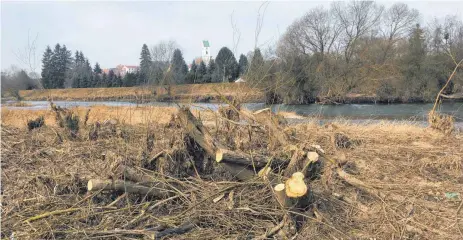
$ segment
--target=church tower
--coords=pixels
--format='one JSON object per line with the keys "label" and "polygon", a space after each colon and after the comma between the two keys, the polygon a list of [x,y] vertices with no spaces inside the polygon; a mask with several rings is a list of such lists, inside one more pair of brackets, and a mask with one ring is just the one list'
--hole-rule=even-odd
{"label": "church tower", "polygon": [[206,65],[208,65],[211,59],[210,45],[208,40],[203,40],[202,43],[203,43],[202,54],[202,59]]}

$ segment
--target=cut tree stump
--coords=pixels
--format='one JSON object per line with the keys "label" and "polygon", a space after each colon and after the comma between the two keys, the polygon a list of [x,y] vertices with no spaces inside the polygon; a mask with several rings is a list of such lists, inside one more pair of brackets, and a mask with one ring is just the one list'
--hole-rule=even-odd
{"label": "cut tree stump", "polygon": [[[218,163],[225,164],[224,168],[239,179],[242,180],[246,180],[250,178],[251,174],[255,176],[254,171],[250,169],[251,167],[262,168],[268,164],[268,159],[258,156],[252,157],[248,154],[242,152],[229,150],[224,146],[214,139],[211,135],[198,119],[194,116],[188,108],[181,108],[179,111],[179,117],[183,126],[187,131],[188,135],[212,158]],[[284,165],[284,161],[274,159],[271,163]]]}

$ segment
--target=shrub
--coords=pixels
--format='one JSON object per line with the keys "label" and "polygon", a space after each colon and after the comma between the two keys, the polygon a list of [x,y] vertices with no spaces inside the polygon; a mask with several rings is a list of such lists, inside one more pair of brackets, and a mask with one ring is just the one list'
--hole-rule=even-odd
{"label": "shrub", "polygon": [[36,128],[39,128],[43,126],[45,122],[44,121],[44,116],[42,116],[38,117],[38,118],[34,120],[30,120],[27,122],[28,130],[30,131]]}
{"label": "shrub", "polygon": [[71,134],[72,137],[76,137],[78,133],[79,129],[79,118],[77,115],[70,113],[71,114],[66,114],[65,119],[65,125],[66,129],[70,130]]}

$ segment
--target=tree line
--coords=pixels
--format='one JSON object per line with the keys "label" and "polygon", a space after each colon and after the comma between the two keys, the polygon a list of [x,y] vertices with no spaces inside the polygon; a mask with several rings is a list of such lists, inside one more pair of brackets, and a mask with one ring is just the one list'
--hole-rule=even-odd
{"label": "tree line", "polygon": [[140,55],[140,66],[138,71],[131,73],[126,73],[123,77],[111,70],[107,74],[103,72],[97,61],[93,69],[88,59],[84,55],[82,51],[76,51],[73,57],[65,45],[56,44],[53,51],[48,45],[43,55],[42,62],[42,75],[41,82],[44,88],[69,88],[118,87],[130,87],[139,85],[158,84],[188,84],[205,83],[228,82],[233,81],[246,72],[248,63],[247,57],[242,54],[238,62],[230,49],[226,47],[221,48],[215,60],[211,59],[207,65],[202,60],[198,65],[194,59],[189,70],[181,51],[177,46],[175,42],[161,42],[149,50],[146,44],[143,45]]}
{"label": "tree line", "polygon": [[89,60],[85,56],[82,51],[76,51],[73,58],[70,50],[67,49],[65,45],[61,46],[58,42],[53,50],[48,45],[43,55],[42,62],[41,81],[43,88],[49,89],[54,88],[68,88],[66,87],[79,88],[106,87],[119,87],[124,86],[124,82],[121,76],[115,74],[112,70],[107,74],[102,72],[102,70],[98,62],[96,62],[94,68],[91,67]]}
{"label": "tree line", "polygon": [[[77,52],[73,58],[66,46],[57,44],[53,52],[48,46],[43,57],[42,81],[44,88],[83,87],[108,87],[131,86],[148,84],[161,85],[203,83],[230,82],[242,76],[248,84],[266,91],[270,101],[301,104],[319,101],[347,102],[351,98],[359,97],[372,98],[380,102],[407,102],[430,101],[445,83],[458,60],[463,59],[463,21],[455,16],[447,16],[442,20],[435,19],[425,25],[420,25],[420,13],[402,3],[397,3],[387,8],[375,2],[353,1],[351,2],[334,2],[328,9],[321,7],[311,9],[288,27],[275,46],[269,47],[263,56],[260,49],[256,49],[247,56],[241,54],[238,61],[232,51],[226,47],[222,47],[215,58],[208,63],[192,61],[190,71],[179,46],[173,41],[159,43],[150,48],[145,44],[141,47],[139,72],[126,74],[123,78],[113,72],[103,75],[98,65],[91,69],[88,59],[81,52]],[[445,90],[446,95],[463,91],[463,73],[459,69],[452,83]]]}
{"label": "tree line", "polygon": [[[353,1],[351,2],[335,2],[327,9],[320,7],[312,9],[296,20],[288,27],[276,46],[270,49],[265,61],[258,63],[253,61],[247,80],[255,86],[267,89],[271,100],[282,102],[301,104],[321,101],[348,102],[351,97],[370,97],[379,102],[414,102],[431,101],[445,83],[459,60],[463,58],[463,24],[461,19],[455,16],[447,16],[442,20],[435,19],[424,26],[419,24],[420,16],[419,12],[402,3],[397,3],[388,8],[374,2]],[[445,93],[463,92],[463,74],[460,68],[451,84],[445,89]]]}
{"label": "tree line", "polygon": [[[207,64],[202,60],[198,63],[194,59],[189,70],[181,51],[177,46],[175,42],[161,42],[156,45],[150,51],[146,44],[143,45],[140,58],[139,84],[193,84],[206,83],[229,82],[236,80],[240,76],[244,74],[247,69],[248,61],[245,55],[241,54],[238,62],[230,49],[226,47],[222,47],[219,51],[215,59],[211,59]],[[167,58],[164,56],[172,56]]]}

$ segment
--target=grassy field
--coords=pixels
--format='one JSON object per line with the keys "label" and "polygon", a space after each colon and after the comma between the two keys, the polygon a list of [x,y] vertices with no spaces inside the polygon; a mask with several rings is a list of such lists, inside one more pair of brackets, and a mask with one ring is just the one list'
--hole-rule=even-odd
{"label": "grassy field", "polygon": [[120,100],[143,101],[149,100],[168,101],[173,100],[185,102],[199,102],[216,101],[220,100],[220,94],[226,97],[231,96],[237,96],[245,102],[263,102],[263,95],[259,90],[249,87],[244,83],[215,83],[213,84],[194,84],[172,85],[170,95],[165,87],[157,86],[135,87],[105,88],[60,89],[32,90],[22,90],[19,94],[25,100],[45,100],[49,99],[58,100],[73,100],[82,101],[105,100]]}
{"label": "grassy field", "polygon": [[[173,164],[198,157],[198,147],[190,144],[186,135],[187,127],[170,125],[171,115],[177,113],[177,108],[149,107],[116,107],[96,106],[91,108],[87,125],[80,128],[77,138],[68,138],[65,130],[57,126],[52,111],[12,110],[2,107],[2,239],[13,235],[19,239],[47,239],[51,238],[70,239],[114,237],[119,238],[150,236],[154,229],[179,226],[186,221],[195,220],[195,227],[186,233],[173,237],[177,239],[240,239],[251,236],[260,236],[279,223],[286,212],[276,204],[268,183],[257,178],[247,182],[240,182],[223,172],[218,163],[212,175],[198,176],[192,169],[185,178],[178,176]],[[358,125],[340,121],[321,126],[315,121],[294,125],[281,125],[282,130],[291,136],[289,146],[271,147],[272,133],[263,128],[251,128],[247,125],[236,125],[231,132],[226,121],[218,121],[214,113],[207,111],[193,111],[194,116],[201,118],[209,133],[227,147],[251,154],[263,154],[269,158],[286,156],[289,162],[293,149],[303,149],[314,144],[321,145],[329,158],[337,161],[336,166],[326,159],[321,178],[310,181],[310,190],[313,195],[311,208],[299,212],[304,219],[295,239],[462,239],[463,219],[463,136],[460,132],[447,135],[433,129],[420,127],[413,123],[381,123],[366,125]],[[121,163],[147,172],[155,179],[173,179],[178,186],[172,198],[152,199],[119,192],[87,192],[86,184],[89,179],[112,179],[119,176],[116,170]],[[94,122],[115,119],[122,134],[107,132],[103,125],[97,139],[89,140]],[[28,132],[26,122],[41,115],[45,116],[45,126]],[[146,161],[163,152],[168,160],[155,168],[146,165]],[[349,147],[340,147],[336,140],[339,134],[346,136],[354,144]],[[73,110],[83,120],[86,108],[74,108]],[[292,113],[281,113],[284,117],[303,118]],[[339,176],[339,169],[349,174],[349,178]],[[153,136],[149,147],[149,136]]]}

